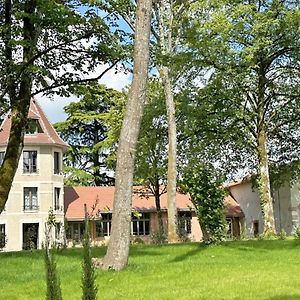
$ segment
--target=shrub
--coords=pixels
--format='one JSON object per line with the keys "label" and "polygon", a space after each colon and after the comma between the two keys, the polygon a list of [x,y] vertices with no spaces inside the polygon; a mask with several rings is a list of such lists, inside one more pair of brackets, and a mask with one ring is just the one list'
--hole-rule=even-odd
{"label": "shrub", "polygon": [[167,237],[165,233],[160,231],[155,231],[157,232],[152,232],[151,235],[151,243],[157,245],[161,245],[166,243],[167,241]]}
{"label": "shrub", "polygon": [[83,251],[82,274],[82,300],[93,300],[97,299],[97,292],[98,290],[95,281],[96,279],[95,270],[92,259],[90,243],[89,226],[89,221],[86,212],[85,230],[84,237],[82,242],[83,246]]}
{"label": "shrub", "polygon": [[49,248],[51,243],[51,239],[50,237],[53,226],[55,226],[55,217],[52,210],[50,210],[48,215],[48,219],[45,228],[45,256],[44,256],[46,272],[46,283],[47,287],[46,298],[48,300],[61,300],[62,298],[59,278],[57,274],[56,265],[55,259]]}
{"label": "shrub", "polygon": [[195,208],[203,235],[203,239],[206,244],[215,243],[219,242],[225,239],[226,235],[226,227],[224,199],[226,192],[221,186],[223,180],[218,177],[213,167],[208,165],[200,165],[186,170],[183,179],[180,183],[180,187],[185,193],[189,193],[192,202]]}
{"label": "shrub", "polygon": [[299,227],[295,228],[295,230],[294,235],[293,235],[296,240],[300,240],[300,227]]}
{"label": "shrub", "polygon": [[278,234],[278,239],[281,240],[285,240],[287,236],[287,234],[285,230],[283,228]]}

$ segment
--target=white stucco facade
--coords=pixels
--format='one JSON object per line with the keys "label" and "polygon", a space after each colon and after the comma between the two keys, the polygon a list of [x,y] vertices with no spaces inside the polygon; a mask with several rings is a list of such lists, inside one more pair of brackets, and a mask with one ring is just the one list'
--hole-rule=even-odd
{"label": "white stucco facade", "polygon": [[[61,171],[57,174],[54,174],[54,152],[59,153],[60,162],[59,163],[62,167],[62,162],[63,148],[50,145],[25,145],[19,163],[17,171],[15,175],[13,183],[5,209],[0,216],[0,224],[5,224],[5,231],[7,242],[4,251],[17,251],[21,250],[25,247],[24,242],[24,230],[30,227],[30,224],[35,224],[37,248],[41,248],[45,237],[45,223],[48,217],[49,210],[53,208],[57,224],[61,221],[62,225],[64,221],[64,203],[63,175]],[[36,164],[36,171],[24,172],[24,160],[23,155],[24,151],[37,151]],[[35,193],[34,204],[31,200],[30,205],[25,205],[25,193],[32,188]],[[55,187],[58,197],[55,204]],[[5,152],[5,147],[0,147],[0,152]]]}
{"label": "white stucco facade", "polygon": [[[272,190],[273,205],[275,221],[276,231],[279,232],[283,230],[289,235],[294,232],[295,228],[299,226],[300,214],[299,206],[300,204],[300,188],[299,184],[295,184],[292,186],[286,183],[279,188]],[[263,219],[258,191],[256,187],[254,187],[251,181],[247,181],[243,182],[236,183],[229,186],[230,192],[234,198],[240,205],[245,215],[245,231],[246,235],[251,236],[255,234],[261,234],[263,231]],[[258,232],[254,231],[258,230]]]}

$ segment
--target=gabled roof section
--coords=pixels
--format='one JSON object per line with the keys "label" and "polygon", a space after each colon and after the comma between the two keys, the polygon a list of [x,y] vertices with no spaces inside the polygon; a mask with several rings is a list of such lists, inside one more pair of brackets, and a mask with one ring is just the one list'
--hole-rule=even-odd
{"label": "gabled roof section", "polygon": [[[38,132],[34,134],[25,135],[24,140],[24,145],[55,145],[60,147],[67,148],[68,146],[59,136],[47,118],[41,107],[35,99],[31,99],[30,106],[28,114],[28,118],[31,119],[37,120],[41,128],[41,132]],[[3,146],[7,145],[11,126],[11,115],[12,114],[8,113],[3,122],[0,128],[0,145]]]}

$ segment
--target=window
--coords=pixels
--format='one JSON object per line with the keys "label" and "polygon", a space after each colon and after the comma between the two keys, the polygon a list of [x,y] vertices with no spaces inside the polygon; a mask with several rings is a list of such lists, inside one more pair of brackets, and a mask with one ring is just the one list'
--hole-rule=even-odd
{"label": "window", "polygon": [[36,173],[37,171],[37,151],[23,151],[23,172],[26,173]]}
{"label": "window", "polygon": [[56,240],[60,240],[61,238],[61,224],[62,226],[61,222],[56,222],[55,227],[55,238]]}
{"label": "window", "polygon": [[38,210],[37,195],[37,187],[27,187],[25,188],[24,189],[24,211],[31,210]]}
{"label": "window", "polygon": [[25,133],[27,135],[34,135],[38,133],[42,133],[43,132],[38,120],[36,119],[28,119]]}
{"label": "window", "polygon": [[1,153],[0,151],[0,166],[1,166],[4,159],[5,153],[3,150]]}
{"label": "window", "polygon": [[71,239],[78,242],[82,240],[84,236],[84,222],[70,222],[68,223],[67,238],[70,239]]}
{"label": "window", "polygon": [[54,152],[54,174],[59,174],[60,172],[60,153],[58,152]]}
{"label": "window", "polygon": [[6,235],[5,228],[5,224],[0,224],[0,249],[3,249],[5,247],[6,243]]}
{"label": "window", "polygon": [[259,234],[259,221],[257,220],[253,220],[253,233],[256,238]]}
{"label": "window", "polygon": [[232,238],[233,236],[233,222],[232,218],[226,218],[227,226],[227,238]]}
{"label": "window", "polygon": [[180,233],[183,235],[192,233],[191,232],[191,227],[192,215],[190,211],[179,211],[178,213],[178,217],[179,227]]}
{"label": "window", "polygon": [[149,235],[150,233],[150,213],[141,213],[140,216],[132,215],[132,230],[131,228],[132,235]]}
{"label": "window", "polygon": [[62,207],[60,205],[60,190],[62,189],[55,187],[54,190],[54,209],[55,211],[60,210],[62,210]]}
{"label": "window", "polygon": [[112,214],[110,213],[102,213],[101,216],[101,220],[97,221],[96,224],[96,237],[100,237],[109,236],[111,231],[111,224]]}

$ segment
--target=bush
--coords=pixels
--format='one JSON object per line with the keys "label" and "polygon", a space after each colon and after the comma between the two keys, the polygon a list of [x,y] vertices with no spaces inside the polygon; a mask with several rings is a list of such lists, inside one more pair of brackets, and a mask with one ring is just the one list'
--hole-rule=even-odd
{"label": "bush", "polygon": [[47,284],[46,300],[60,300],[63,298],[62,297],[59,278],[57,274],[56,265],[55,259],[49,248],[50,248],[51,240],[51,232],[54,225],[55,227],[55,216],[53,212],[53,210],[50,210],[48,214],[48,218],[47,222],[45,226],[45,257],[44,255],[46,274],[46,286]]}
{"label": "bush", "polygon": [[281,240],[285,240],[287,236],[287,234],[285,230],[283,228],[278,234],[278,239]]}
{"label": "bush", "polygon": [[195,208],[200,226],[203,234],[203,239],[205,244],[216,243],[226,239],[226,227],[224,198],[226,193],[221,186],[223,180],[218,177],[213,167],[205,165],[200,165],[186,170],[183,179],[180,183],[180,186],[184,193],[189,193],[192,202]]}
{"label": "bush", "polygon": [[296,240],[300,240],[300,227],[299,227],[295,228],[295,230],[294,235],[293,235]]}
{"label": "bush", "polygon": [[97,298],[97,292],[98,290],[95,282],[96,278],[94,265],[93,264],[91,252],[90,241],[89,228],[90,230],[89,222],[86,215],[85,230],[84,237],[82,242],[83,244],[83,251],[82,274],[82,300],[96,300]]}
{"label": "bush", "polygon": [[151,234],[151,243],[157,245],[161,245],[166,243],[167,241],[167,237],[165,233],[160,231],[156,231]]}

